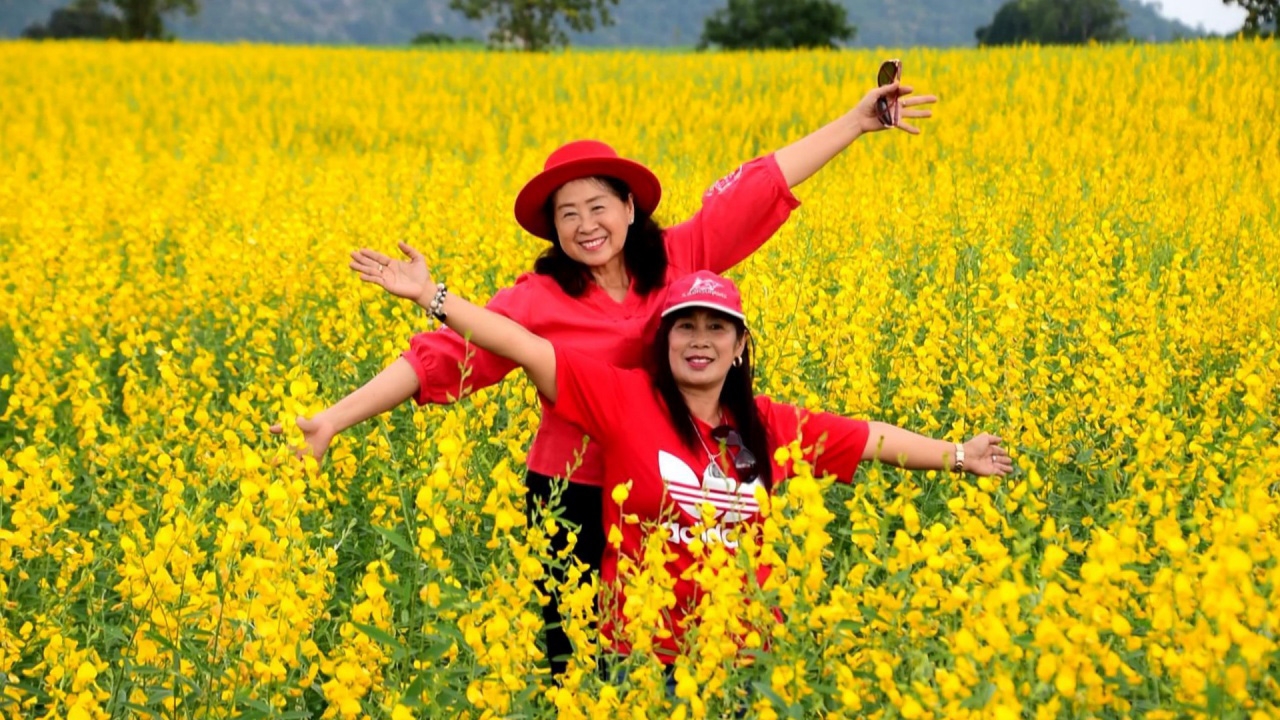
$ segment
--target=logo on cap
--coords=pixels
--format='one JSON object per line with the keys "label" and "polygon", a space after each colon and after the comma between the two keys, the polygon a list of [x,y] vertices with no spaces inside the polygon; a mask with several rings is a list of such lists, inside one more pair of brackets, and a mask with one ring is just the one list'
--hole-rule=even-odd
{"label": "logo on cap", "polygon": [[687,297],[704,294],[722,298],[728,298],[726,294],[720,291],[721,283],[709,278],[697,278],[689,289],[683,296]]}

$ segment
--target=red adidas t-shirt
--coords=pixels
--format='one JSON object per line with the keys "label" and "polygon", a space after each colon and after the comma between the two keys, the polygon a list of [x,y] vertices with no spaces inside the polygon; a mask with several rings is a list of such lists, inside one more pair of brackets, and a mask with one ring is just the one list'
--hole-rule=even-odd
{"label": "red adidas t-shirt", "polygon": [[[655,318],[665,298],[665,287],[643,296],[631,288],[621,304],[592,282],[580,298],[569,297],[550,277],[528,273],[493,296],[485,308],[509,318],[553,343],[591,352],[593,356],[621,367],[642,367]],[[692,219],[666,229],[664,235],[669,261],[666,283],[704,268],[720,274],[745,259],[773,235],[798,205],[773,154],[749,162],[719,181],[704,194],[702,207]],[[499,382],[517,366],[504,358],[471,345],[449,327],[416,335],[403,356],[412,366],[419,380],[418,403],[447,403]],[[542,475],[567,477],[580,484],[601,485],[603,477],[603,458],[593,442],[583,451],[583,430],[569,422],[546,405],[527,459],[527,468]],[[580,460],[572,474],[567,470]]]}
{"label": "red adidas t-shirt", "polygon": [[[678,654],[686,610],[696,605],[695,583],[679,579],[695,560],[688,545],[695,538],[691,528],[701,522],[700,505],[710,503],[717,512],[717,528],[700,534],[704,543],[717,542],[737,524],[755,524],[760,510],[753,494],[758,483],[740,484],[725,477],[735,474],[730,462],[727,473],[713,462],[706,449],[719,453],[719,444],[710,437],[711,427],[695,419],[706,446],[691,450],[681,440],[648,372],[618,368],[574,349],[556,348],[557,393],[556,412],[588,433],[600,447],[604,458],[603,520],[606,536],[615,525],[623,535],[620,547],[606,546],[601,568],[602,583],[613,587],[612,616],[603,618],[600,631],[612,640],[616,650],[625,654],[629,650],[614,630],[622,622],[625,599],[618,577],[619,558],[624,556],[640,563],[646,535],[656,523],[669,533],[668,548],[674,557],[665,567],[675,580],[676,606],[669,615],[671,637],[654,642],[661,659],[670,664]],[[848,483],[862,458],[869,434],[868,423],[821,412],[811,412],[758,395],[756,405],[767,431],[771,452],[798,438],[817,474],[831,474]],[[622,507],[613,501],[612,489],[629,481],[633,484]],[[787,478],[789,468],[772,461],[775,487]],[[622,511],[637,515],[640,523],[622,523]],[[821,454],[813,455],[820,443]]]}

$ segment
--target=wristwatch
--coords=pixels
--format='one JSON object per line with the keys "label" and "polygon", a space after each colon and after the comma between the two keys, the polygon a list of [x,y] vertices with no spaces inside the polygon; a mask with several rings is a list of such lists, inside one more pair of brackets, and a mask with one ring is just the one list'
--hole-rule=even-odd
{"label": "wristwatch", "polygon": [[951,469],[952,472],[959,473],[964,471],[965,450],[963,444],[958,442],[953,444],[955,445],[955,450],[953,462]]}

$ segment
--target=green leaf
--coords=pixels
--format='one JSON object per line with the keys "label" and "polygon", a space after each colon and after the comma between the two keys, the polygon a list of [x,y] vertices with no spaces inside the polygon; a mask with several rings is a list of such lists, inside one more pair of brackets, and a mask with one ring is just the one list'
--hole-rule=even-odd
{"label": "green leaf", "polygon": [[838,622],[835,626],[835,631],[846,631],[856,633],[864,628],[866,625],[865,623],[847,619]]}
{"label": "green leaf", "polygon": [[435,661],[439,659],[451,649],[455,644],[453,641],[442,641],[430,644],[425,651],[421,652],[419,656],[421,660],[430,661]]}
{"label": "green leaf", "polygon": [[891,585],[889,586],[907,584],[911,577],[911,569],[907,568],[899,571],[895,573],[886,580],[886,585]]}
{"label": "green leaf", "polygon": [[403,659],[407,655],[407,651],[403,644],[392,635],[386,631],[376,627],[360,623],[352,623],[356,628],[371,639],[391,649],[393,653],[393,657],[396,661]]}
{"label": "green leaf", "polygon": [[1218,684],[1211,684],[1208,689],[1207,693],[1208,707],[1208,712],[1211,717],[1221,717],[1226,705],[1225,701],[1226,697],[1222,686]]}
{"label": "green leaf", "polygon": [[769,684],[761,681],[752,683],[755,690],[765,697],[778,709],[789,709],[789,705],[775,692]]}
{"label": "green leaf", "polygon": [[384,578],[381,582],[383,587],[390,591],[394,598],[402,603],[410,603],[412,599],[410,590],[406,587],[393,581]]}
{"label": "green leaf", "polygon": [[126,701],[122,703],[124,707],[131,710],[136,713],[152,717],[161,717],[161,714],[157,710]]}
{"label": "green leaf", "polygon": [[172,689],[168,687],[160,687],[148,693],[147,700],[147,705],[157,705],[162,701],[173,697],[174,693]]}
{"label": "green leaf", "polygon": [[181,655],[180,649],[167,637],[161,634],[153,628],[146,632],[146,636],[160,645],[164,649],[176,654]]}
{"label": "green leaf", "polygon": [[420,697],[424,690],[427,676],[423,673],[418,675],[410,685],[403,693],[399,701],[402,704],[412,709],[422,709],[426,707]]}
{"label": "green leaf", "polygon": [[985,681],[978,686],[974,693],[964,700],[961,704],[961,708],[972,710],[979,710],[983,708],[987,705],[994,693],[995,685],[989,681]]}
{"label": "green leaf", "polygon": [[372,529],[380,535],[391,544],[397,548],[413,556],[416,555],[414,548],[404,537],[394,530],[373,525]]}
{"label": "green leaf", "polygon": [[236,716],[236,720],[259,720],[273,716],[274,710],[270,705],[261,700],[245,700],[246,709],[242,711],[240,715]]}
{"label": "green leaf", "polygon": [[450,638],[459,643],[460,647],[465,647],[467,643],[462,631],[455,626],[447,624],[441,624],[436,627],[437,632],[442,636]]}

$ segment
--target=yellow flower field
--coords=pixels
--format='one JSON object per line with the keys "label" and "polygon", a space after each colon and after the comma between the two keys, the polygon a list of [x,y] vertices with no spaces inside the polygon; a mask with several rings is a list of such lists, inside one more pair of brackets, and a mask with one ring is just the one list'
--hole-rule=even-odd
{"label": "yellow flower field", "polygon": [[[555,55],[190,45],[0,43],[0,718],[717,717],[743,708],[754,717],[1270,717],[1280,715],[1280,434],[1280,58],[1274,43],[1208,42],[1164,46],[724,55],[573,52]],[[269,424],[323,407],[370,378],[431,324],[421,311],[359,283],[345,267],[349,250],[413,241],[453,291],[481,301],[529,267],[545,242],[522,234],[510,214],[515,193],[554,147],[576,137],[598,137],[651,166],[665,182],[660,221],[684,220],[718,176],[839,116],[869,88],[882,55],[902,56],[907,81],[942,97],[921,138],[886,132],[862,139],[796,193],[806,203],[767,248],[736,269],[760,347],[761,387],[782,399],[957,439],[985,429],[1006,437],[1019,470],[1004,482],[867,467],[850,488],[804,474],[786,483],[758,542],[735,558],[709,548],[699,580],[709,592],[695,646],[677,668],[675,696],[666,697],[657,663],[635,656],[620,683],[595,671],[589,593],[563,599],[579,615],[567,630],[582,649],[562,687],[553,690],[537,642],[545,527],[524,527],[522,455],[536,425],[535,393],[520,374],[453,407],[403,408],[341,436],[321,466],[298,464]],[[668,579],[656,565],[637,569],[638,616],[658,617]],[[779,568],[765,589],[738,587],[726,567],[772,559]]]}

